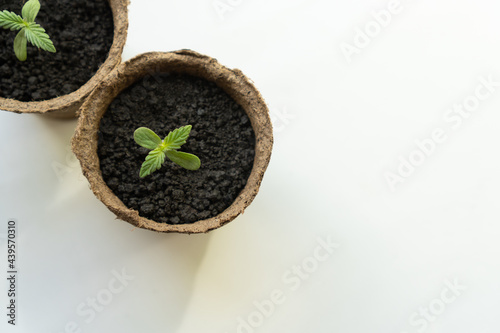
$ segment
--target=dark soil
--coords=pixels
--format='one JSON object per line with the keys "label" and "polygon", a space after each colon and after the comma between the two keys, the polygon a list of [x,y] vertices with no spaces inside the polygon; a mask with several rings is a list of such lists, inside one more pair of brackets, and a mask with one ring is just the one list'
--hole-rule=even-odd
{"label": "dark soil", "polygon": [[[16,57],[13,50],[13,41],[18,32],[0,29],[0,97],[11,98],[21,101],[37,101],[46,100],[71,93],[86,83],[97,71],[106,59],[113,41],[113,31],[114,27],[111,9],[106,0],[40,0],[41,9],[35,21],[46,30],[57,49],[56,54],[40,50],[28,43],[28,59],[24,62],[20,62]],[[0,0],[0,10],[10,10],[20,15],[24,1],[18,0]]]}
{"label": "dark soil", "polygon": [[[102,119],[100,126],[98,150],[103,178],[112,191],[130,208],[137,210],[140,215],[155,221],[172,224],[185,224],[216,216],[231,205],[246,184],[252,168],[255,150],[255,136],[248,117],[241,107],[222,90],[213,83],[192,76],[162,74],[148,77],[137,82],[119,95],[112,103]],[[163,139],[171,130],[189,124],[193,126],[189,139],[179,150],[197,155],[202,163],[200,170],[194,171],[185,170],[167,159],[162,168],[151,175],[141,179],[138,174],[148,150],[134,143],[133,134],[138,127],[149,127]]]}

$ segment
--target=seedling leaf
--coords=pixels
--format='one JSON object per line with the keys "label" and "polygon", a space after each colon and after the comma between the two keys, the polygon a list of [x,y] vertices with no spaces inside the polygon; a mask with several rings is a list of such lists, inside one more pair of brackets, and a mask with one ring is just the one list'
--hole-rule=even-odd
{"label": "seedling leaf", "polygon": [[191,125],[187,125],[174,130],[174,131],[170,132],[164,140],[163,142],[164,148],[173,149],[178,149],[184,144],[185,144],[188,137],[191,131],[192,127]]}
{"label": "seedling leaf", "polygon": [[29,42],[37,47],[49,52],[55,53],[56,50],[50,38],[43,28],[39,24],[33,23],[29,23],[29,25],[25,28],[26,32],[26,37]]}
{"label": "seedling leaf", "polygon": [[167,157],[173,162],[182,167],[186,169],[194,171],[199,169],[201,165],[201,163],[200,159],[196,156],[192,154],[181,152],[174,150],[167,150],[166,153]]}
{"label": "seedling leaf", "polygon": [[150,151],[143,164],[142,165],[140,172],[140,177],[143,178],[149,175],[153,172],[161,168],[165,160],[165,153],[160,149],[156,149],[151,151]]}
{"label": "seedling leaf", "polygon": [[25,21],[29,23],[34,22],[37,15],[40,9],[40,4],[38,0],[28,0],[30,1],[26,2],[22,9],[22,15]]}
{"label": "seedling leaf", "polygon": [[27,58],[27,39],[25,33],[25,29],[22,29],[17,35],[14,40],[14,51],[17,58],[21,61],[25,61]]}
{"label": "seedling leaf", "polygon": [[8,10],[2,10],[4,11],[0,11],[0,27],[13,31],[22,29],[25,25],[23,20],[22,17],[12,12],[6,11]]}
{"label": "seedling leaf", "polygon": [[162,144],[162,140],[161,139],[158,135],[148,128],[144,127],[142,127],[137,129],[134,133],[134,141],[141,146],[152,150],[157,148],[158,146]]}

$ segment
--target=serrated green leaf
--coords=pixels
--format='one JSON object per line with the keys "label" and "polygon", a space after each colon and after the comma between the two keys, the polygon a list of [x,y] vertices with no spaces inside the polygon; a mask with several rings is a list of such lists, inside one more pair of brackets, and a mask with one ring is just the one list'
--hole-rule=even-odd
{"label": "serrated green leaf", "polygon": [[165,153],[160,149],[155,149],[150,152],[146,158],[145,162],[142,164],[140,172],[140,177],[143,178],[149,175],[155,171],[161,168],[165,160]]}
{"label": "serrated green leaf", "polygon": [[29,42],[35,46],[49,52],[55,53],[56,50],[50,38],[43,28],[39,24],[33,23],[29,23],[27,27],[25,28],[26,32],[26,37]]}
{"label": "serrated green leaf", "polygon": [[167,157],[173,162],[182,167],[189,170],[194,170],[192,171],[199,169],[201,165],[201,163],[200,159],[196,156],[192,154],[181,152],[174,150],[167,150],[166,153]]}
{"label": "serrated green leaf", "polygon": [[22,29],[17,35],[14,40],[14,51],[17,58],[21,61],[25,61],[27,58],[27,39],[25,35],[25,29]]}
{"label": "serrated green leaf", "polygon": [[13,31],[22,29],[26,26],[21,16],[18,15],[12,12],[6,11],[8,10],[2,10],[4,11],[0,11],[0,27],[1,27],[5,29],[9,29]]}
{"label": "serrated green leaf", "polygon": [[22,9],[22,16],[26,22],[30,23],[35,21],[36,16],[37,16],[40,9],[40,4],[38,0],[28,0],[30,1],[26,2]]}
{"label": "serrated green leaf", "polygon": [[182,145],[186,143],[186,141],[191,131],[192,127],[191,125],[187,125],[182,127],[181,127],[169,133],[163,142],[163,147],[166,149],[179,149]]}

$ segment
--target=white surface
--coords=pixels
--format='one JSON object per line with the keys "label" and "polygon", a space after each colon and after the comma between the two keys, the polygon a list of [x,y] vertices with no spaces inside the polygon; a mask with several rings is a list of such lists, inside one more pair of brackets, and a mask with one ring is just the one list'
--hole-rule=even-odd
{"label": "white surface", "polygon": [[[357,29],[373,21],[371,11],[387,8],[389,1],[264,0],[219,2],[235,4],[221,19],[210,0],[185,1],[133,0],[130,9],[130,29],[124,59],[145,51],[190,48],[215,57],[228,67],[237,67],[253,79],[271,107],[276,126],[274,154],[259,195],[244,215],[225,227],[207,235],[164,235],[137,229],[117,219],[93,196],[67,148],[75,123],[0,112],[0,225],[13,217],[19,221],[19,325],[7,328],[2,309],[0,332],[142,332],[213,333],[290,332],[396,333],[431,332],[499,332],[500,231],[498,201],[500,194],[499,124],[500,88],[480,104],[479,108],[456,128],[443,118],[449,108],[474,94],[480,78],[491,76],[500,83],[499,4],[485,0],[401,1],[402,11],[348,63],[339,46],[353,42]],[[407,158],[416,148],[415,140],[429,139],[435,129],[442,129],[447,139],[392,192],[384,174],[397,171],[400,156]],[[79,305],[98,295],[104,297],[115,272],[123,269],[133,277],[93,319],[76,311]],[[260,315],[254,302],[266,303],[276,291],[284,293],[272,314]],[[341,244],[331,255],[316,251],[319,236]],[[298,278],[290,269],[304,263],[311,271],[308,277]],[[456,281],[467,289],[453,293],[447,285]],[[434,312],[425,319],[417,311],[430,305]],[[318,263],[312,259],[315,251],[324,261]],[[240,319],[256,327],[239,327]],[[54,167],[64,165],[63,173],[56,174]],[[2,291],[0,302],[5,305],[6,295]],[[0,266],[6,264],[2,253]]]}

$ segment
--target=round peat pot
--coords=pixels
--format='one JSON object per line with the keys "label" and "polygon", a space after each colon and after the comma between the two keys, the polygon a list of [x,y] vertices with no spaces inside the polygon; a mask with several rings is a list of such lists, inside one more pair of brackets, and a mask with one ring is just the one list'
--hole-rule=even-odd
{"label": "round peat pot", "polygon": [[[270,160],[273,142],[272,127],[268,109],[261,95],[251,82],[241,71],[229,69],[221,65],[214,59],[189,50],[165,53],[155,52],[140,55],[118,66],[90,95],[80,110],[80,117],[72,143],[72,148],[78,159],[94,193],[118,218],[138,227],[159,232],[202,233],[218,228],[230,222],[245,210],[257,194],[265,171]],[[202,123],[193,124],[192,136],[187,139],[188,152],[198,154],[195,148],[191,152],[189,147],[201,147],[212,145],[210,149],[230,150],[235,148],[214,144],[210,135],[206,142],[200,141],[201,133],[206,127],[215,126],[222,128],[235,127],[234,137],[240,137],[242,123],[246,125],[245,133],[251,133],[245,140],[251,144],[251,154],[246,154],[248,172],[241,183],[241,190],[216,212],[205,218],[196,217],[192,222],[170,216],[152,219],[144,217],[142,206],[138,209],[128,208],[111,188],[120,188],[116,181],[107,183],[103,174],[114,172],[133,159],[134,168],[126,169],[125,176],[119,176],[124,182],[135,176],[139,182],[149,187],[140,194],[146,197],[158,194],[159,190],[166,194],[161,199],[162,204],[180,205],[182,215],[191,208],[181,200],[189,200],[174,194],[181,192],[174,184],[166,189],[149,183],[147,178],[139,179],[139,168],[147,152],[136,162],[129,150],[113,163],[106,157],[106,164],[101,154],[104,143],[135,147],[130,128],[123,130],[123,113],[117,113],[117,107],[126,112],[126,123],[140,127],[148,112],[160,112],[162,116],[173,117],[172,113],[179,112],[186,119],[193,119],[204,112],[190,100],[185,102],[187,94],[201,99],[207,109],[219,111],[219,105],[212,100],[219,92],[233,105],[221,115],[205,115],[210,123],[202,129]],[[185,170],[169,162],[156,172],[161,181],[169,181],[169,172],[185,172],[186,188],[201,185],[193,180],[198,172],[208,172],[212,160],[205,160],[200,156],[202,165],[200,170],[194,171]],[[145,89],[138,84],[149,81],[154,84],[155,80],[172,80],[168,89],[160,88],[152,97],[152,90]],[[189,94],[176,80],[184,76],[195,83]],[[226,124],[221,118],[237,109],[236,121],[228,120]],[[200,82],[211,86],[210,94],[203,95],[205,90],[199,86]],[[169,106],[165,99],[174,95],[180,98]],[[226,156],[223,160],[228,165],[235,165],[235,159]],[[142,102],[137,102],[137,92],[138,86],[143,92]],[[235,168],[225,170],[217,172],[228,175],[234,174]],[[128,106],[127,101],[134,100],[138,108]],[[109,135],[113,142],[103,141],[104,135]],[[160,206],[149,205],[158,214]],[[105,129],[111,122],[116,129]],[[210,185],[224,183],[221,178]],[[158,94],[163,102],[155,101]],[[134,186],[128,184],[130,191],[134,191]],[[218,198],[214,204],[221,206]],[[114,138],[113,133],[123,136]],[[159,111],[150,111],[153,107]],[[168,133],[157,133],[162,136]],[[236,148],[242,152],[247,150]],[[159,127],[163,129],[163,122]]]}
{"label": "round peat pot", "polygon": [[[25,82],[29,82],[29,87],[41,87],[50,92],[47,99],[38,99],[31,94],[23,98],[15,97],[21,88],[16,88],[13,82],[14,95],[0,97],[0,110],[9,111],[17,113],[29,113],[49,115],[60,118],[70,118],[76,116],[78,110],[92,90],[117,66],[121,63],[121,56],[126,40],[128,25],[128,0],[108,0],[113,20],[113,26],[108,29],[114,29],[112,43],[108,53],[99,47],[100,56],[105,60],[97,60],[93,65],[97,70],[90,69],[89,61],[94,56],[92,48],[88,50],[89,54],[85,54],[85,59],[77,60],[73,59],[71,63],[67,63],[68,59],[78,48],[78,42],[86,44],[104,30],[94,28],[96,22],[82,22],[82,24],[76,24],[73,18],[60,11],[69,8],[81,12],[87,10],[69,2],[57,2],[41,1],[42,10],[55,16],[52,27],[44,21],[44,16],[40,15],[41,24],[47,31],[49,35],[53,35],[56,29],[60,40],[53,39],[54,43],[58,49],[58,42],[63,44],[64,56],[59,49],[55,54],[61,53],[59,61],[54,59],[54,54],[43,55],[44,60],[36,59],[36,66],[30,65],[31,69],[10,67],[6,63],[0,72],[8,77],[12,76],[13,71],[23,71],[22,77]],[[45,61],[50,62],[49,68],[55,71],[61,71],[61,75],[69,75],[63,71],[70,66],[74,73],[77,68],[81,82],[87,82],[82,85],[74,83],[70,84],[61,80],[61,90],[54,88],[49,88],[49,83],[44,86],[46,79],[45,73],[41,72],[39,64]],[[63,28],[69,22],[79,28],[83,23],[89,30],[89,34],[82,39],[75,41],[68,31]],[[27,64],[37,53],[29,51],[32,46],[28,46],[28,57]],[[89,71],[88,76],[92,76],[87,80],[83,73],[84,69]],[[8,52],[12,52],[12,59],[15,59],[14,53],[10,44]],[[16,33],[9,30],[10,35]],[[40,51],[39,55],[47,51]],[[87,6],[93,6],[89,2]],[[95,19],[103,19],[99,17]]]}

